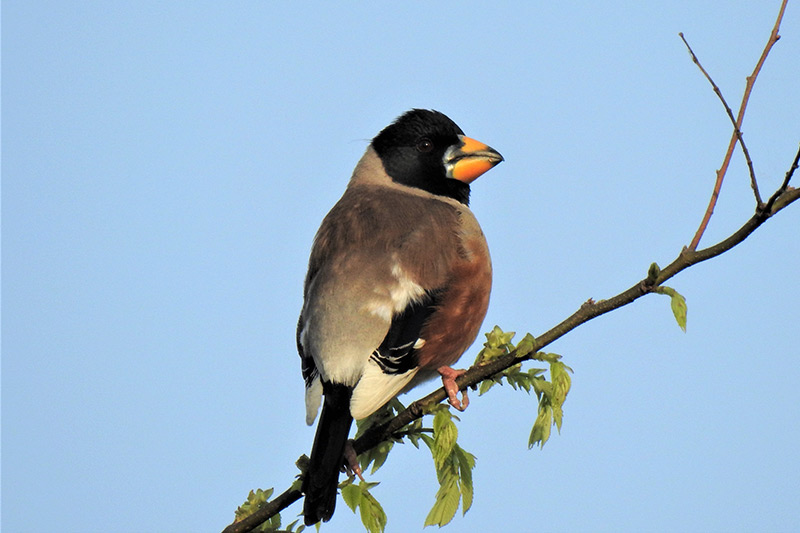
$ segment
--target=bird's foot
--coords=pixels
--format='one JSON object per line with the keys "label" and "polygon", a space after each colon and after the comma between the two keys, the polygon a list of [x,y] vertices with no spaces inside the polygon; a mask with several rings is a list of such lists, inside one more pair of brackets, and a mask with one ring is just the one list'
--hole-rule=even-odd
{"label": "bird's foot", "polygon": [[357,454],[353,445],[353,439],[348,439],[345,445],[344,454],[344,470],[347,475],[350,476],[356,475],[361,481],[365,481],[362,475],[362,470],[358,461]]}
{"label": "bird's foot", "polygon": [[464,374],[467,370],[457,370],[447,366],[442,366],[437,369],[441,376],[444,388],[447,393],[449,404],[459,411],[464,411],[469,404],[469,401],[466,389],[462,391],[462,399],[459,401],[457,394],[459,392],[459,388],[455,381],[456,378]]}

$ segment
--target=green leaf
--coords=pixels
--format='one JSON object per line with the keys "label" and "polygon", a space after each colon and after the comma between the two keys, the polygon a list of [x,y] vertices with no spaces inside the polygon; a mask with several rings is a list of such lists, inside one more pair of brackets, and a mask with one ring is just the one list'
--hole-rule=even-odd
{"label": "green leaf", "polygon": [[493,379],[486,379],[480,383],[478,392],[479,396],[480,396],[487,392],[498,382]]}
{"label": "green leaf", "polygon": [[[382,424],[394,416],[405,408],[401,402],[395,398],[387,403],[386,405],[370,416],[356,422],[358,429],[356,435],[356,439],[365,433],[371,427]],[[362,470],[366,472],[371,464],[372,466],[371,473],[375,473],[385,462],[389,453],[394,445],[394,441],[386,441],[358,456],[358,460]]]}
{"label": "green leaf", "polygon": [[422,424],[420,419],[418,419],[413,422],[407,426],[407,437],[409,441],[415,446],[415,448],[419,449],[419,440],[421,436],[422,432]]}
{"label": "green leaf", "polygon": [[302,524],[297,525],[300,520],[301,519],[297,519],[291,523],[286,527],[285,531],[288,533],[302,533],[306,528],[306,526]]}
{"label": "green leaf", "polygon": [[385,512],[380,504],[369,491],[368,489],[375,484],[361,482],[359,486],[362,490],[359,508],[362,522],[366,529],[371,533],[383,533],[387,522],[387,517]]}
{"label": "green leaf", "polygon": [[551,399],[553,404],[560,407],[564,402],[571,387],[571,379],[568,372],[572,370],[560,361],[556,361],[550,364],[550,369],[552,385]]}
{"label": "green leaf", "polygon": [[364,525],[368,532],[373,533],[382,533],[385,528],[387,520],[386,514],[380,504],[369,491],[379,484],[361,481],[357,484],[354,483],[355,478],[351,477],[339,484],[343,499],[348,506],[354,513],[358,512]]}
{"label": "green leaf", "polygon": [[538,380],[532,381],[533,387],[537,395],[541,398],[542,395],[549,396],[552,394],[552,384],[544,379],[536,379]]}
{"label": "green leaf", "polygon": [[369,473],[374,474],[385,462],[389,454],[395,443],[391,441],[385,441],[360,456],[359,457],[359,462],[364,472],[371,463],[372,467]]}
{"label": "green leaf", "polygon": [[421,433],[420,438],[430,446],[439,485],[434,504],[426,518],[425,526],[434,525],[442,526],[450,522],[458,509],[460,501],[464,514],[471,507],[473,499],[473,489],[472,470],[475,464],[475,457],[461,448],[457,443],[458,431],[453,419],[459,420],[447,406],[439,405],[430,411],[434,416],[433,424],[434,438]]}
{"label": "green leaf", "polygon": [[516,348],[518,358],[526,355],[535,350],[536,339],[528,332],[523,339],[517,344]]}
{"label": "green leaf", "polygon": [[653,289],[657,293],[669,296],[671,300],[671,308],[674,316],[680,328],[685,332],[687,324],[687,306],[685,298],[673,288],[665,286],[660,286]]}
{"label": "green leaf", "polygon": [[559,361],[562,357],[561,355],[554,353],[550,353],[538,352],[534,358],[538,360],[546,361],[551,363],[555,361]]}
{"label": "green leaf", "polygon": [[496,325],[490,332],[485,334],[487,340],[484,344],[484,348],[479,352],[474,364],[478,365],[484,362],[489,361],[507,353],[515,348],[511,343],[511,339],[515,336],[515,332],[505,332]]}
{"label": "green leaf", "polygon": [[[256,489],[255,491],[251,490],[248,495],[247,499],[235,512],[235,520],[239,521],[256,512],[261,506],[267,502],[274,492],[273,488],[266,489],[268,490]],[[280,515],[276,515],[269,521],[277,520],[277,525],[280,525]]]}
{"label": "green leaf", "polygon": [[547,358],[545,359],[550,362],[550,372],[551,382],[546,381],[543,377],[539,375],[540,371],[530,371],[530,380],[539,399],[538,413],[529,437],[528,445],[529,449],[538,444],[543,447],[551,435],[551,428],[554,424],[560,433],[563,417],[563,411],[562,406],[571,387],[571,368],[560,361],[560,356],[556,354],[537,354]]}
{"label": "green leaf", "polygon": [[542,449],[550,435],[552,422],[550,404],[544,401],[540,403],[538,414],[530,435],[528,445],[529,449],[539,443]]}
{"label": "green leaf", "polygon": [[515,332],[504,332],[499,326],[495,325],[491,332],[486,334],[487,340],[487,344],[491,347],[501,347],[509,344],[515,335]]}
{"label": "green leaf", "polygon": [[680,328],[686,333],[687,319],[687,306],[685,298],[677,292],[671,298],[671,307],[675,318]]}
{"label": "green leaf", "polygon": [[[299,519],[297,519],[291,523],[287,526],[286,527],[285,531],[288,533],[302,533],[306,528],[306,526],[302,524],[298,525]],[[295,527],[297,528],[295,531]]]}
{"label": "green leaf", "polygon": [[425,520],[424,526],[435,525],[442,527],[451,521],[457,511],[460,497],[460,493],[455,474],[449,471],[440,482],[439,490],[437,491],[435,503]]}
{"label": "green leaf", "polygon": [[351,510],[355,513],[361,502],[362,490],[352,482],[340,488],[343,500]]}
{"label": "green leaf", "polygon": [[552,416],[554,425],[556,426],[559,433],[561,428],[562,423],[563,411],[562,407],[559,405],[552,405]]}
{"label": "green leaf", "polygon": [[473,499],[473,491],[472,470],[475,465],[475,457],[470,453],[465,451],[458,445],[456,445],[453,452],[458,462],[459,474],[459,486],[461,495],[462,515],[464,515],[471,507]]}
{"label": "green leaf", "polygon": [[291,490],[301,491],[302,490],[303,478],[299,475],[297,475],[295,480],[290,487]]}
{"label": "green leaf", "polygon": [[434,434],[434,445],[432,451],[435,465],[437,469],[441,468],[446,460],[450,455],[456,442],[458,434],[457,428],[452,418],[449,408],[441,406],[442,408],[437,410],[434,416],[433,424]]}
{"label": "green leaf", "polygon": [[429,435],[424,433],[419,435],[419,439],[422,440],[431,451],[433,454],[434,443],[434,439]]}

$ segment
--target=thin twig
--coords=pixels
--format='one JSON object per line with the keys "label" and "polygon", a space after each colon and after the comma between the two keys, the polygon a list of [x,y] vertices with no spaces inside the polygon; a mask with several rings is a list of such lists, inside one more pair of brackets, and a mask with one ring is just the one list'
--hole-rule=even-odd
{"label": "thin twig", "polygon": [[785,175],[784,180],[780,188],[772,195],[764,206],[762,210],[770,215],[774,205],[778,198],[782,196],[789,188],[790,180],[800,164],[800,147],[790,168]]}
{"label": "thin twig", "polygon": [[[753,164],[739,127],[731,109],[719,88],[702,65],[691,47],[681,31],[679,35],[687,48],[694,62],[711,85],[715,93],[723,104],[730,121],[734,128],[734,133],[739,143],[745,158],[748,168],[750,176],[751,184],[755,197],[757,205],[761,205],[762,201],[759,190]],[[714,202],[718,196],[722,181],[722,175],[719,175],[715,187]]]}
{"label": "thin twig", "polygon": [[[783,0],[776,21],[766,45],[753,72],[747,79],[746,86],[735,124],[735,130],[740,130],[751,92],[756,79],[771,48],[780,37],[778,33],[788,0]],[[699,227],[688,248],[690,250],[696,250],[700,240],[707,226],[715,206],[724,176],[726,172],[739,135],[734,131],[731,139],[722,165],[717,172],[717,177],[709,204]]]}

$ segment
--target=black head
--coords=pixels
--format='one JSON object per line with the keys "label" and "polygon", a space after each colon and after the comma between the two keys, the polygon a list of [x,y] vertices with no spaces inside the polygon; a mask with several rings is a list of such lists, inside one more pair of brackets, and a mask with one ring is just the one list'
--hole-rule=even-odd
{"label": "black head", "polygon": [[434,110],[412,109],[401,116],[393,123],[382,130],[372,141],[372,146],[380,157],[387,173],[393,181],[405,185],[419,188],[434,194],[450,197],[468,205],[469,201],[470,187],[468,183],[448,177],[444,159],[448,148],[459,145],[464,131],[444,114]]}

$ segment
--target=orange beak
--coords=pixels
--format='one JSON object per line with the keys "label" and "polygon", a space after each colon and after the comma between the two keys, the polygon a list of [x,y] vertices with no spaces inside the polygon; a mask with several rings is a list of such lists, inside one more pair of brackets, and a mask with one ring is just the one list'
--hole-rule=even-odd
{"label": "orange beak", "polygon": [[460,144],[452,146],[445,152],[444,162],[448,177],[461,181],[468,184],[504,160],[501,154],[485,144],[460,134]]}

